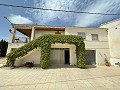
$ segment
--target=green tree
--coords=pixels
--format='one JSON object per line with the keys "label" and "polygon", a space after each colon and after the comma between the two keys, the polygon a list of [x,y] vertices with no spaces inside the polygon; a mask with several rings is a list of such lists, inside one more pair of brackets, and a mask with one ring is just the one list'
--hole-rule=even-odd
{"label": "green tree", "polygon": [[4,40],[1,40],[0,43],[0,57],[5,57],[6,55],[8,44],[8,42]]}

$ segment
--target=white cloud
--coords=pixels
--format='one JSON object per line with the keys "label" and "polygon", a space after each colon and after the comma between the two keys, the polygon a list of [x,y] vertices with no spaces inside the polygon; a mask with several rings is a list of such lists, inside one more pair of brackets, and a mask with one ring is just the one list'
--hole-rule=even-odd
{"label": "white cloud", "polygon": [[[120,0],[108,0],[110,1],[106,0],[33,0],[32,6],[33,5],[35,7],[40,7],[44,8],[57,9],[66,10],[83,11],[89,12],[102,13],[119,13],[120,11],[120,6],[119,8],[120,2]],[[82,14],[67,13],[63,12],[46,11],[36,9],[32,10],[34,9],[31,9],[27,10],[27,12],[28,13],[38,22],[36,23],[43,24],[47,24],[51,22],[52,22],[54,26],[54,23],[57,23],[56,20],[61,20],[57,22],[59,23],[59,22],[63,23],[62,22],[67,25],[72,22],[72,25],[84,27],[87,27],[93,25],[100,25],[100,23],[111,20],[112,19],[116,17],[114,16],[108,16],[98,15]],[[26,3],[28,2],[27,0]]]}
{"label": "white cloud", "polygon": [[[120,10],[120,6],[119,8],[120,1],[118,0],[112,0],[108,1],[104,0],[97,0],[97,2],[95,2],[91,5],[89,5],[86,9],[86,11],[91,12],[92,12],[95,13],[93,12],[100,13],[118,13]],[[83,14],[84,15],[80,15],[76,16],[77,18],[75,22],[75,25],[78,26],[86,27],[91,25],[98,24],[99,24],[104,21],[107,21],[113,18],[115,16],[109,16],[97,15]],[[79,19],[81,16],[82,20]]]}
{"label": "white cloud", "polygon": [[17,24],[32,24],[33,22],[28,18],[21,16],[22,15],[17,15],[11,14],[8,18],[12,23]]}
{"label": "white cloud", "polygon": [[[32,10],[31,9],[27,11],[29,14],[33,14],[31,15],[33,16],[36,21],[37,19],[37,23],[41,24],[45,24],[51,22],[52,21],[56,21],[54,20],[59,19],[64,22],[68,22],[69,21],[70,23],[70,19],[68,18],[74,18],[72,14],[60,12],[49,11],[37,10],[39,9],[35,10],[36,9]],[[70,10],[76,10],[76,6],[74,5],[73,4],[74,0],[42,0],[44,1],[38,0],[34,0],[33,5],[35,7],[39,7],[46,8],[55,9]]]}

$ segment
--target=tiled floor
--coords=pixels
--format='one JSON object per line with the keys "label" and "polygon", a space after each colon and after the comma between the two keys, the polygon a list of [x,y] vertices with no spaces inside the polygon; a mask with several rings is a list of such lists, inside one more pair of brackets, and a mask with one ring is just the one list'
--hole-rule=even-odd
{"label": "tiled floor", "polygon": [[65,65],[63,66],[52,66],[48,69],[44,69],[44,70],[39,67],[30,68],[22,67],[13,69],[7,68],[9,67],[0,68],[0,90],[120,90],[120,68],[118,67],[111,67],[99,66],[95,68],[81,69],[77,68],[74,66]]}

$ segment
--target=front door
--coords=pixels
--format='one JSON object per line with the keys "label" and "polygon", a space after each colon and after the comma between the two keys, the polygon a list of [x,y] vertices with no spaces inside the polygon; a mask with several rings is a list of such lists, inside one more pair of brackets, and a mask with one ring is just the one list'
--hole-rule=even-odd
{"label": "front door", "polygon": [[65,54],[64,52],[65,56],[65,64],[70,64],[70,62],[69,58],[70,60],[69,49],[65,49]]}

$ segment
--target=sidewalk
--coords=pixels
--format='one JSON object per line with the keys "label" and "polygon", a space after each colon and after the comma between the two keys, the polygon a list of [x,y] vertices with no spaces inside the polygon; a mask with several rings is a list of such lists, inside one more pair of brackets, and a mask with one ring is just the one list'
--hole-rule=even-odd
{"label": "sidewalk", "polygon": [[6,64],[6,60],[5,57],[0,57],[0,67],[1,67]]}
{"label": "sidewalk", "polygon": [[0,90],[120,90],[120,68],[118,67],[112,67],[114,66],[108,67],[102,66],[98,66],[95,68],[81,69],[77,68],[74,66],[63,66],[59,67],[55,66],[53,66],[48,69],[42,69],[39,67],[29,68],[23,67],[12,69],[11,69],[8,67],[0,68]]}

